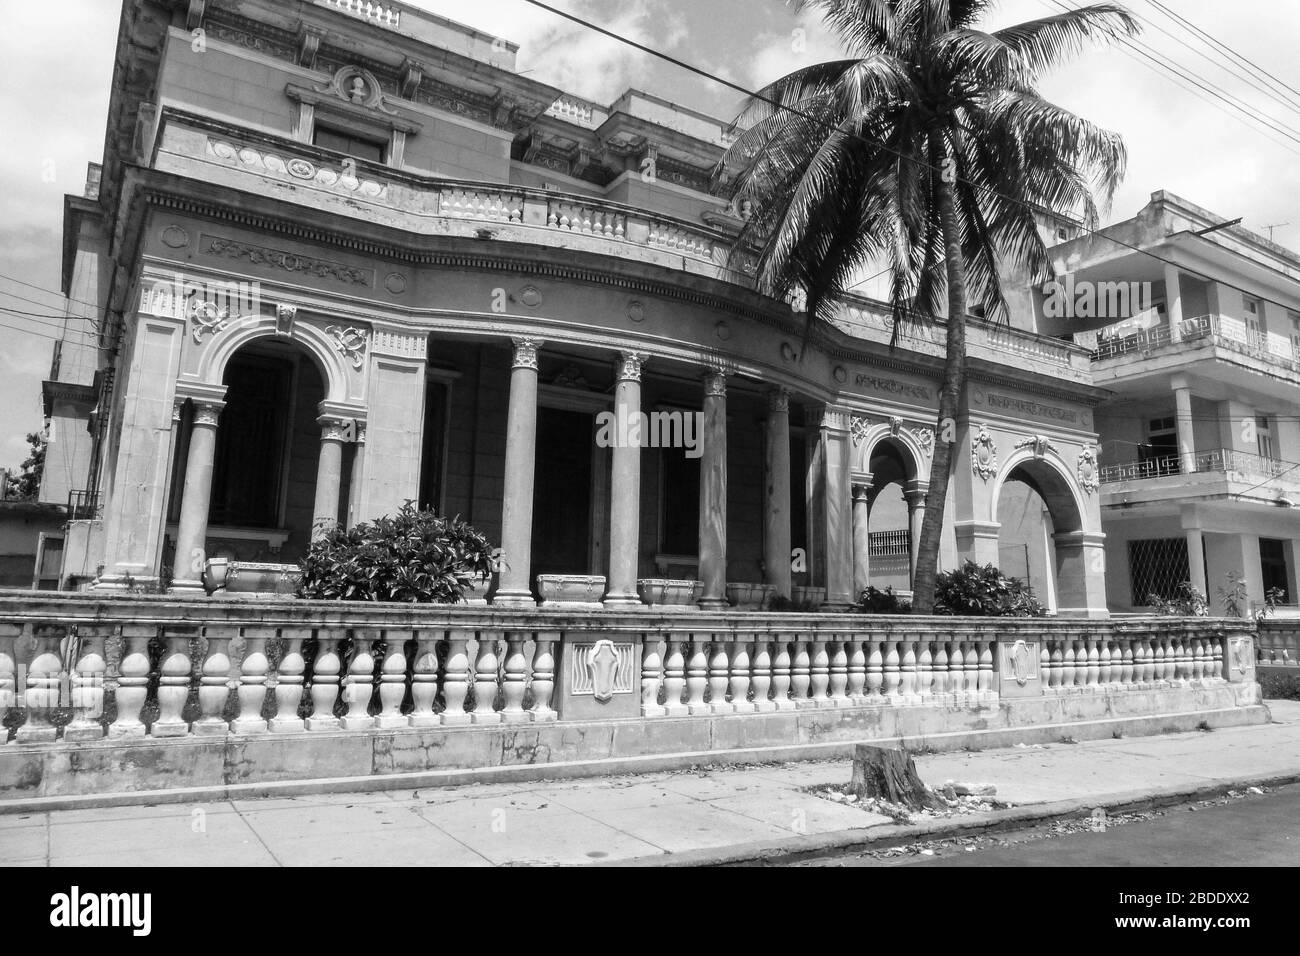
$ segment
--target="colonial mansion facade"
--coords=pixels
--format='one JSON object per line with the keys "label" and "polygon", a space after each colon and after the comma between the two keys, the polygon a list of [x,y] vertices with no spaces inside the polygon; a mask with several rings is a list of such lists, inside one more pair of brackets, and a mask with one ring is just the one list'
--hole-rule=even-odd
{"label": "colonial mansion facade", "polygon": [[[892,339],[887,307],[867,298],[846,298],[836,321],[807,331],[801,306],[756,292],[753,255],[735,242],[742,223],[713,170],[732,138],[729,124],[632,89],[608,105],[585,101],[516,71],[517,47],[404,4],[328,0],[128,0],[123,6],[102,175],[96,191],[66,201],[64,283],[87,331],[62,343],[46,392],[53,428],[43,497],[77,502],[65,539],[63,586],[118,590],[161,583],[176,594],[203,594],[208,561],[225,557],[250,590],[278,588],[275,569],[295,564],[321,527],[390,515],[408,501],[467,519],[501,549],[500,574],[485,598],[495,604],[756,606],[777,596],[832,609],[849,607],[867,584],[908,591],[936,440],[956,440],[941,564],[1001,562],[1022,551],[1040,594],[1060,616],[1107,614],[1096,408],[1109,394],[1094,385],[1090,348],[1034,332],[1032,309],[1003,326],[970,319],[968,390],[952,437],[935,434],[943,323]],[[596,440],[599,421],[641,415],[694,428],[695,448]]]}

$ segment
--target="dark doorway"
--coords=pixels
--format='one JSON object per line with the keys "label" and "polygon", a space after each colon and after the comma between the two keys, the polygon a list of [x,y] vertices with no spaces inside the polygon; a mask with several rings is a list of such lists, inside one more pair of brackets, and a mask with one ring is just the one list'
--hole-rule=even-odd
{"label": "dark doorway", "polygon": [[1286,556],[1286,542],[1277,539],[1259,538],[1262,586],[1266,597],[1270,590],[1275,588],[1282,592],[1281,603],[1289,603],[1289,577]]}
{"label": "dark doorway", "polygon": [[279,507],[293,366],[289,361],[273,357],[241,354],[230,360],[224,379],[228,389],[218,431],[209,520],[210,525],[251,528],[276,528],[280,521]]}
{"label": "dark doorway", "polygon": [[537,574],[590,574],[592,481],[595,427],[592,414],[544,407],[538,410],[532,557],[533,588]]}

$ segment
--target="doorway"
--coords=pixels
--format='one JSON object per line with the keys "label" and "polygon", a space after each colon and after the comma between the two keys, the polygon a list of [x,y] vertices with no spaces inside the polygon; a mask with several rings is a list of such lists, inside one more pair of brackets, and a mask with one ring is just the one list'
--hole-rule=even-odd
{"label": "doorway", "polygon": [[1275,588],[1282,592],[1281,604],[1290,603],[1290,589],[1286,553],[1287,549],[1285,541],[1278,539],[1259,538],[1262,588],[1265,595]]}
{"label": "doorway", "polygon": [[538,574],[592,574],[592,508],[595,422],[592,413],[542,406],[538,410],[533,516],[532,558],[533,588]]}

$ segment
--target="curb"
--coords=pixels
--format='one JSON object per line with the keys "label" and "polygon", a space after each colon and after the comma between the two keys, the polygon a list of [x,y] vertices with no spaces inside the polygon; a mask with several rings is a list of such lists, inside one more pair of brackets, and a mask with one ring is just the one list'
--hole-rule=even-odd
{"label": "curb", "polygon": [[834,831],[812,836],[799,836],[712,849],[597,863],[599,867],[702,867],[756,864],[778,864],[839,856],[861,851],[878,850],[930,840],[1018,830],[1053,820],[1089,816],[1097,807],[1113,814],[1155,809],[1223,796],[1229,791],[1255,787],[1277,787],[1300,783],[1300,769],[1287,772],[1266,774],[1192,786],[1177,786],[1148,791],[1127,791],[1087,800],[1074,799],[967,816],[961,819],[935,820],[913,825],[896,824]]}

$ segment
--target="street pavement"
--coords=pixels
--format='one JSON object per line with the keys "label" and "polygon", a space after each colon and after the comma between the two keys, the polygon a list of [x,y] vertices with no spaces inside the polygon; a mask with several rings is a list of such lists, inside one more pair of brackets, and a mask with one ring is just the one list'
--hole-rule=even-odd
{"label": "street pavement", "polygon": [[[431,789],[16,814],[0,814],[0,866],[322,866],[363,864],[428,866],[565,865],[620,862],[641,864],[738,862],[757,845],[787,851],[865,841],[877,833],[898,842],[900,827],[884,816],[820,797],[807,788],[849,782],[851,761],[839,760],[603,778]],[[1273,723],[1213,731],[917,756],[922,779],[934,786],[949,780],[995,785],[998,798],[1022,810],[1072,801],[1085,816],[1089,805],[1268,777],[1300,776],[1300,703],[1272,702]],[[1143,823],[1115,830],[1117,846],[1140,825],[1175,853],[1178,835]],[[957,818],[968,823],[1008,811]],[[1108,843],[1094,840],[1088,852],[1099,853]],[[1250,818],[1241,819],[1238,832],[1250,832]],[[982,859],[964,860],[950,865],[981,865]]]}

